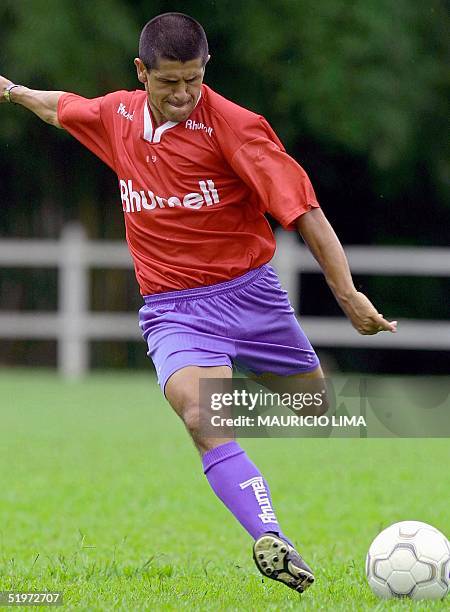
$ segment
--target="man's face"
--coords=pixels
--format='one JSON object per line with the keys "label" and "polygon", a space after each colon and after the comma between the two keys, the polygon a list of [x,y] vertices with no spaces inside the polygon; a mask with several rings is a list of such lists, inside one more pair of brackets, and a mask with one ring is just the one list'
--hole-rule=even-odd
{"label": "man's face", "polygon": [[139,81],[145,84],[150,106],[156,121],[160,125],[166,121],[181,122],[186,120],[193,110],[199,98],[204,74],[204,66],[200,58],[183,62],[165,59],[160,59],[157,67],[149,71],[140,59],[136,58],[134,62],[136,66]]}

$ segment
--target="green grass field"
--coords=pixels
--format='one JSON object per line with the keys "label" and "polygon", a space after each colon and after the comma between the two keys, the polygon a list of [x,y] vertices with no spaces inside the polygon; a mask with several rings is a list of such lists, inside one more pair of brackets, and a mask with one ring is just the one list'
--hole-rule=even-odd
{"label": "green grass field", "polygon": [[200,468],[199,459],[182,426],[163,399],[151,376],[125,374],[94,375],[81,383],[65,384],[51,373],[0,371],[0,454],[1,476],[0,515],[0,590],[58,590],[64,593],[64,610],[281,610],[301,608],[308,610],[447,610],[450,602],[414,603],[407,601],[379,602],[370,592],[364,577],[364,559],[370,542],[380,529],[393,522],[411,518],[431,523],[448,534],[448,439],[391,439],[311,439],[245,440],[241,442],[269,481],[277,514],[285,532],[295,541],[316,572],[317,582],[303,597],[272,581],[262,580],[251,560],[251,539],[211,492]]}

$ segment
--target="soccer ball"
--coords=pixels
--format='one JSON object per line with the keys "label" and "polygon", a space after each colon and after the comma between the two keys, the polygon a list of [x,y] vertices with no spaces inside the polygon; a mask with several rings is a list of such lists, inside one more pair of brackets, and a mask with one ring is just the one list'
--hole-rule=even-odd
{"label": "soccer ball", "polygon": [[384,530],[375,538],[370,547],[366,559],[366,573],[369,584],[375,595],[385,599],[396,597],[408,597],[414,600],[429,599],[441,599],[448,593],[450,586],[450,544],[446,537],[439,531],[428,524],[416,521],[403,521],[392,525]]}

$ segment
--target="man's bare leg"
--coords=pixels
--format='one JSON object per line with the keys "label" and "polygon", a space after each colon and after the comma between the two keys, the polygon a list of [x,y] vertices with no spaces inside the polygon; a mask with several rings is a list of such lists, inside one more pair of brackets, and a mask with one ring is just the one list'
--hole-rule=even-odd
{"label": "man's bare leg", "polygon": [[202,429],[202,413],[211,407],[202,405],[199,391],[201,378],[231,379],[232,373],[228,366],[207,367],[187,366],[174,373],[168,380],[165,386],[165,394],[173,408],[183,421],[196,446],[201,453],[204,472],[213,490],[219,498],[254,539],[253,556],[258,569],[264,575],[280,582],[301,593],[315,581],[312,571],[280,529],[273,507],[268,485],[258,468],[252,463],[245,452],[233,438],[209,438]]}

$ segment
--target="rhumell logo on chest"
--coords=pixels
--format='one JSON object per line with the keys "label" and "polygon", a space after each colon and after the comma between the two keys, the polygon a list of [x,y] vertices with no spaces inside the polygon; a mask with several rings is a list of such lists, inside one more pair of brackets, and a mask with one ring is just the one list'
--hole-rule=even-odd
{"label": "rhumell logo on chest", "polygon": [[213,128],[207,126],[201,122],[197,122],[194,120],[189,119],[185,122],[185,126],[187,129],[194,130],[201,130],[208,134],[211,138],[213,132]]}
{"label": "rhumell logo on chest", "polygon": [[179,208],[198,209],[204,206],[208,207],[219,203],[220,199],[218,191],[212,179],[198,180],[199,192],[191,192],[181,196],[175,195],[167,197],[162,197],[155,194],[152,190],[146,189],[137,190],[131,179],[126,180],[120,179],[119,181],[122,203],[124,212],[128,213],[132,213],[161,208],[170,208],[174,209]]}

